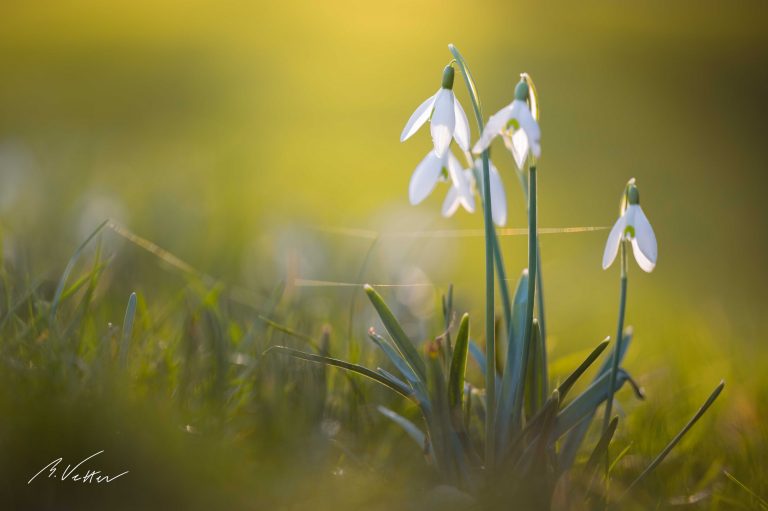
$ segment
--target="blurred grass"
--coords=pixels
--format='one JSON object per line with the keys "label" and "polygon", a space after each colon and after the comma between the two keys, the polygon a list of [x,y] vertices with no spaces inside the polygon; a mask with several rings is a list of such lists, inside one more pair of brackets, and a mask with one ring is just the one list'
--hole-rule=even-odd
{"label": "blurred grass", "polygon": [[[390,290],[411,316],[408,327],[425,339],[441,329],[432,299],[452,281],[460,307],[479,319],[482,302],[482,239],[380,239],[361,272],[371,240],[317,231],[318,226],[362,227],[385,231],[480,228],[480,215],[439,218],[440,191],[416,209],[407,205],[406,188],[411,171],[430,145],[424,132],[402,146],[396,137],[415,105],[435,89],[451,41],[461,48],[478,82],[486,116],[507,103],[519,71],[531,73],[541,94],[545,152],[539,169],[541,226],[604,226],[614,221],[620,189],[629,177],[637,178],[661,247],[661,261],[653,275],[630,274],[628,320],[638,335],[626,362],[647,388],[649,399],[633,407],[623,432],[655,431],[659,434],[618,437],[633,444],[632,456],[650,457],[661,448],[722,376],[730,383],[721,401],[648,482],[648,495],[693,494],[702,486],[715,489],[725,510],[747,498],[735,485],[711,467],[721,466],[766,499],[766,391],[764,335],[768,277],[762,265],[768,244],[768,216],[762,207],[767,182],[764,120],[768,114],[768,12],[760,2],[635,3],[407,2],[289,2],[279,5],[244,2],[3,2],[0,13],[0,234],[5,272],[16,297],[33,281],[43,278],[38,298],[45,302],[74,247],[107,215],[170,250],[199,269],[249,291],[248,298],[260,307],[280,280],[289,279],[281,304],[286,325],[316,334],[327,321],[346,350],[347,335],[360,344],[373,317],[354,288],[308,288],[289,285],[294,277],[345,282],[398,283],[416,279],[438,286],[422,295]],[[541,240],[550,340],[555,359],[584,349],[612,331],[618,292],[617,274],[598,270],[605,233],[543,235]],[[147,348],[179,340],[180,319],[190,299],[186,280],[151,256],[107,232],[104,251],[115,256],[97,288],[98,306],[89,312],[91,341],[104,335],[107,322],[121,324],[129,292],[138,290]],[[508,155],[499,146],[493,156],[507,183],[510,225],[523,227],[525,213]],[[144,417],[167,402],[134,404],[137,396],[154,396],[159,386],[127,390],[128,409],[115,416]],[[525,237],[502,239],[510,279],[525,265]],[[360,429],[361,450],[382,451],[385,438],[400,443],[397,433],[380,423],[374,433]],[[72,403],[51,398],[40,410],[23,413],[33,422],[57,417]],[[55,451],[58,439],[41,434],[25,436],[21,425],[4,439],[40,441],[39,452]],[[238,308],[226,330],[255,328],[253,312]],[[265,467],[254,460],[238,486],[242,492]],[[230,476],[239,454],[226,452],[219,461]],[[283,428],[288,413],[277,416],[265,443]],[[140,360],[133,366],[151,375],[157,368]],[[167,415],[153,431],[183,420]],[[348,332],[350,301],[356,297],[352,332]],[[208,477],[193,466],[188,481]],[[285,384],[276,379],[272,392],[281,397]],[[149,445],[140,432],[129,445]],[[284,455],[271,453],[263,457],[277,464]],[[326,476],[327,463],[309,464]],[[409,469],[418,472],[420,460],[409,459]],[[160,437],[175,438],[176,424]],[[190,466],[180,446],[177,461]],[[299,471],[290,480],[298,485],[305,475]],[[95,400],[111,401],[106,388]],[[637,458],[626,457],[628,472]]]}

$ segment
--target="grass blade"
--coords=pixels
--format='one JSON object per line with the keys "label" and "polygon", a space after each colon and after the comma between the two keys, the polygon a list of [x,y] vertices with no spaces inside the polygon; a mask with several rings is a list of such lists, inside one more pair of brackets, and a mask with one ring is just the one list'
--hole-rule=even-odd
{"label": "grass blade", "polygon": [[132,292],[129,298],[123,322],[122,333],[120,347],[120,363],[122,367],[125,367],[127,358],[127,354],[132,334],[136,310],[137,300],[137,296],[135,292]]}
{"label": "grass blade", "polygon": [[768,503],[756,493],[752,490],[730,473],[724,470],[723,474],[730,480],[740,488],[747,493],[757,502],[760,509],[763,510],[768,510]]}
{"label": "grass blade", "polygon": [[81,244],[72,255],[60,279],[51,304],[50,315],[51,320],[54,320],[67,281],[83,251],[93,238],[108,224],[109,220],[107,219],[102,222]]}
{"label": "grass blade", "polygon": [[262,315],[258,315],[257,319],[276,330],[301,340],[303,341],[317,352],[321,351],[320,347],[316,341],[312,337],[294,330]]}
{"label": "grass blade", "polygon": [[670,442],[656,457],[649,465],[629,486],[621,498],[625,496],[651,472],[662,462],[671,451],[680,441],[683,437],[703,415],[714,402],[720,394],[725,386],[725,381],[720,382],[704,403],[689,421],[681,430]]}

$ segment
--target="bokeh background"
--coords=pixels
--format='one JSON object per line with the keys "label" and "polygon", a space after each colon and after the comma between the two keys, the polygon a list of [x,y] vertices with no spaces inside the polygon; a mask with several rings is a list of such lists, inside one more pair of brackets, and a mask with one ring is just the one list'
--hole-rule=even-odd
{"label": "bokeh background", "polygon": [[[730,384],[708,424],[718,424],[722,456],[764,444],[766,339],[768,218],[763,205],[768,186],[765,120],[768,116],[768,10],[762,2],[414,2],[76,1],[0,3],[0,222],[3,257],[30,275],[57,278],[74,248],[107,216],[161,246],[203,272],[258,295],[284,280],[313,325],[347,313],[356,288],[302,285],[302,279],[347,283],[431,284],[387,293],[414,314],[409,328],[426,338],[440,329],[435,297],[452,282],[461,307],[473,313],[473,327],[482,330],[483,238],[475,235],[440,238],[402,235],[416,231],[481,229],[482,215],[459,212],[452,220],[439,217],[444,187],[416,208],[406,202],[410,173],[431,146],[427,129],[402,145],[398,136],[411,111],[437,88],[451,41],[462,51],[476,79],[486,117],[509,102],[519,73],[526,70],[536,82],[542,107],[543,155],[538,169],[541,227],[610,226],[615,220],[623,184],[637,177],[644,208],[656,231],[660,253],[657,269],[649,276],[631,267],[627,321],[637,329],[628,364],[650,393],[686,393],[679,405],[689,412],[723,376]],[[606,231],[542,235],[541,241],[550,348],[555,359],[577,353],[614,332],[619,268],[599,269]],[[174,270],[118,236],[106,234],[120,272],[105,294],[120,304],[135,289],[150,306],[180,284]],[[510,228],[525,226],[525,209],[510,157],[499,144],[492,155],[507,184]],[[507,236],[502,241],[510,279],[525,266],[526,236]],[[370,311],[361,302],[354,327],[364,332]],[[471,110],[462,81],[455,87],[467,113]],[[758,473],[740,475],[765,491]],[[663,407],[650,426],[665,428]],[[384,234],[372,249],[371,231]]]}

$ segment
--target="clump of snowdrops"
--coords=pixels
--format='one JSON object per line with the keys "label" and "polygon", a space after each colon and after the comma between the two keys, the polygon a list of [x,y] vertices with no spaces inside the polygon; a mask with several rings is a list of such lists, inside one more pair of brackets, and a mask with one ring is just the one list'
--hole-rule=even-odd
{"label": "clump of snowdrops", "polygon": [[[408,192],[411,204],[419,204],[442,183],[448,184],[441,214],[449,217],[461,208],[471,213],[481,208],[485,230],[485,327],[480,337],[470,331],[468,315],[454,309],[452,287],[443,298],[444,330],[420,345],[410,338],[378,292],[371,285],[364,288],[387,333],[369,329],[368,336],[396,370],[372,369],[321,354],[277,346],[270,350],[340,368],[368,377],[417,405],[422,418],[417,423],[381,405],[378,410],[404,430],[443,482],[466,496],[468,502],[489,505],[523,503],[534,508],[610,507],[620,505],[673,448],[716,399],[725,385],[722,381],[692,418],[632,483],[624,487],[611,486],[610,466],[626,452],[611,452],[611,441],[621,422],[614,412],[614,395],[624,384],[631,385],[637,398],[645,397],[622,362],[634,334],[625,324],[630,253],[644,272],[652,272],[659,256],[653,228],[640,205],[640,194],[635,178],[629,180],[620,196],[620,215],[608,235],[601,267],[608,269],[618,256],[620,268],[620,292],[616,335],[597,344],[587,358],[563,381],[553,382],[548,375],[545,307],[537,224],[537,174],[542,153],[539,96],[530,76],[524,72],[512,91],[512,101],[485,121],[476,84],[458,48],[448,45],[453,57],[443,71],[439,89],[417,107],[402,130],[401,141],[407,140],[428,123],[433,144],[412,174]],[[490,160],[490,146],[498,137],[512,154],[528,218],[528,267],[523,269],[514,291],[508,288],[505,267],[495,228],[507,223],[507,199],[500,171]],[[477,128],[477,141],[472,145],[470,123],[454,92],[457,70],[467,88]],[[607,352],[591,383],[578,396],[573,393],[574,384]],[[470,356],[484,374],[484,387],[475,386],[465,378]],[[588,443],[590,425],[602,410],[599,434]],[[496,291],[501,296],[502,326],[496,333]],[[483,336],[484,347],[472,340]]]}

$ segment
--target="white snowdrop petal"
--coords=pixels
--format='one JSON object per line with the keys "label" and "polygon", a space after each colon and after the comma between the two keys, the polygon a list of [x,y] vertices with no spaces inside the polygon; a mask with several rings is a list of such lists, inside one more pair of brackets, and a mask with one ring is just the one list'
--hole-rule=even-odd
{"label": "white snowdrop petal", "polygon": [[475,196],[469,191],[469,187],[462,190],[458,190],[459,199],[460,205],[470,213],[475,213]]}
{"label": "white snowdrop petal", "polygon": [[519,100],[515,100],[518,105],[516,118],[520,126],[520,129],[527,135],[527,142],[535,157],[539,158],[541,154],[540,139],[541,136],[540,129],[537,122],[534,118],[525,102]]}
{"label": "white snowdrop petal", "polygon": [[523,170],[527,159],[529,149],[528,138],[524,131],[520,130],[516,130],[511,136],[504,135],[503,138],[506,146],[512,154],[518,169]]}
{"label": "white snowdrop petal", "polygon": [[470,135],[470,130],[468,121],[465,113],[461,105],[454,94],[454,106],[455,126],[454,137],[458,145],[464,151],[469,151]]}
{"label": "white snowdrop petal", "polygon": [[453,215],[457,210],[460,204],[459,199],[458,189],[452,186],[449,190],[444,200],[442,207],[442,215],[445,217],[449,217]]}
{"label": "white snowdrop petal", "polygon": [[453,186],[457,191],[458,197],[461,204],[467,211],[474,212],[474,198],[472,194],[470,178],[468,179],[467,174],[456,157],[449,150],[448,155],[447,169],[450,175]]}
{"label": "white snowdrop petal", "polygon": [[498,226],[502,226],[506,225],[507,215],[507,211],[506,196],[503,182],[499,173],[495,166],[491,162],[489,170],[491,195],[491,204],[492,216],[494,223]]}
{"label": "white snowdrop petal", "polygon": [[635,234],[635,239],[637,243],[637,247],[634,251],[637,259],[638,250],[650,265],[650,269],[644,271],[651,271],[657,262],[658,251],[656,238],[652,227],[642,209],[639,205],[635,205],[636,211],[634,220]]}
{"label": "white snowdrop petal", "polygon": [[503,108],[495,114],[491,116],[484,128],[480,138],[473,148],[473,152],[477,154],[487,149],[490,144],[495,137],[500,134],[502,130],[506,127],[507,123],[512,116],[512,105]]}
{"label": "white snowdrop petal", "polygon": [[640,245],[637,238],[633,238],[631,242],[633,253],[637,262],[641,269],[647,272],[651,272],[655,266],[655,262],[650,260],[643,252],[640,247]]}
{"label": "white snowdrop petal", "polygon": [[441,89],[436,98],[430,125],[431,133],[433,140],[435,153],[439,156],[443,156],[447,151],[454,133],[455,129],[454,95],[451,90]]}
{"label": "white snowdrop petal", "polygon": [[412,205],[416,205],[425,199],[433,190],[439,178],[443,165],[443,159],[436,156],[431,150],[424,159],[419,164],[412,175],[409,186],[409,199]]}
{"label": "white snowdrop petal", "polygon": [[626,224],[626,215],[622,215],[617,221],[611,230],[608,237],[604,252],[602,263],[602,268],[607,269],[614,261],[618,252]]}
{"label": "white snowdrop petal", "polygon": [[450,150],[447,154],[446,168],[453,186],[460,188],[462,188],[465,181],[466,181],[464,172],[460,162]]}
{"label": "white snowdrop petal", "polygon": [[401,134],[400,141],[403,142],[412,136],[429,118],[432,112],[437,92],[436,94],[428,98],[420,105],[416,109],[407,122]]}

